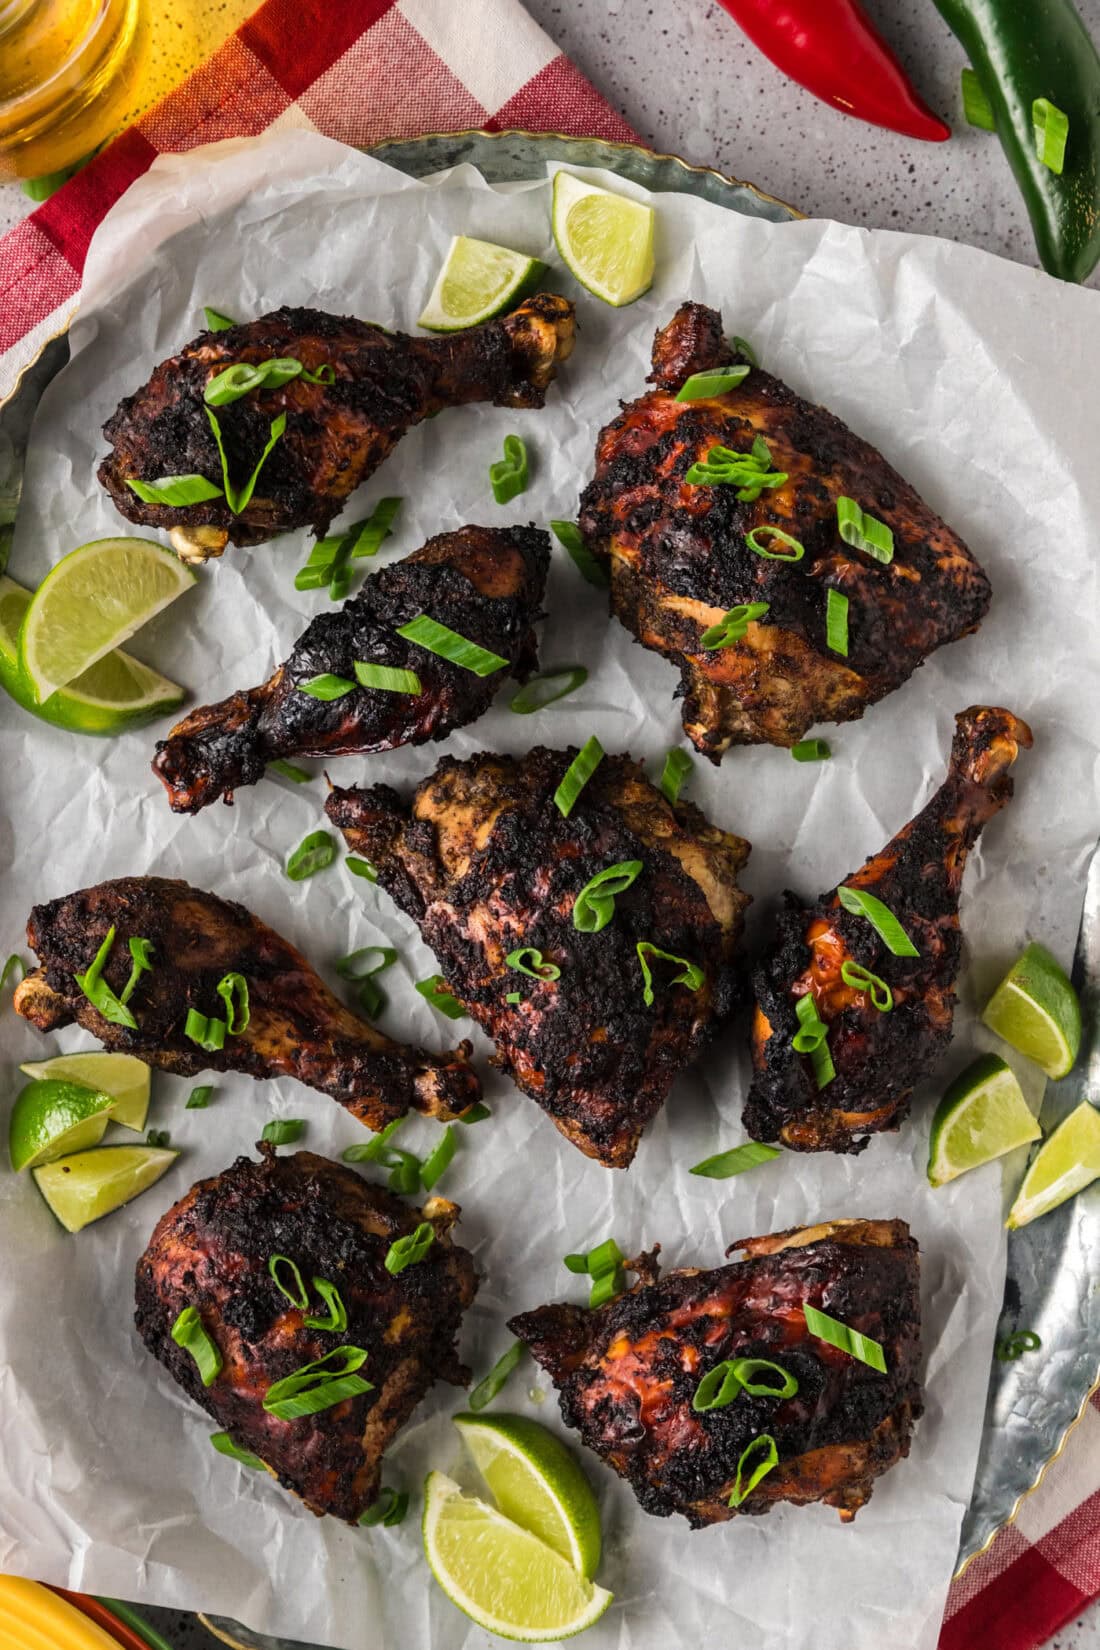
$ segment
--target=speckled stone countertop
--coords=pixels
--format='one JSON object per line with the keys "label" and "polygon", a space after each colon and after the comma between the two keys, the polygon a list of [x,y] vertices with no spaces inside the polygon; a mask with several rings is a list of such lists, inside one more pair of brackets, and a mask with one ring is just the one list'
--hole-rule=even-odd
{"label": "speckled stone countertop", "polygon": [[[946,236],[1025,262],[1036,263],[1027,217],[996,139],[962,125],[958,87],[964,55],[929,0],[867,0],[868,7],[930,104],[957,128],[950,144],[920,144],[841,116],[782,78],[711,0],[524,0],[528,10],[651,146],[748,181],[810,214],[864,225]],[[176,1650],[214,1650],[215,1642],[201,1627],[171,1612],[146,1612]],[[1099,1603],[1051,1641],[1049,1650],[1100,1650]],[[0,233],[32,208],[17,188],[0,186]],[[1076,0],[1093,35],[1100,39],[1100,0]]]}

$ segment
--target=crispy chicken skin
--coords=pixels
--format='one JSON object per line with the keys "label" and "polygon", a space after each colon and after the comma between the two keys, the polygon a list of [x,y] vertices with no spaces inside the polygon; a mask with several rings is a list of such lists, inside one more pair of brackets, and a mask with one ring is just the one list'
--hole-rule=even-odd
{"label": "crispy chicken skin", "polygon": [[[894,957],[866,918],[842,909],[835,888],[808,905],[788,892],[773,947],[754,973],[753,1079],[742,1119],[755,1139],[780,1142],[790,1150],[856,1152],[866,1146],[870,1133],[896,1128],[907,1114],[913,1086],[930,1073],[950,1042],[961,941],[958,902],[967,856],[985,825],[1010,799],[1014,786],[1008,772],[1021,748],[1032,744],[1030,729],[1007,710],[974,706],[958,715],[947,777],[922,811],[844,884],[874,894],[898,919],[920,955]],[[795,1052],[791,1042],[799,1027],[795,1003],[809,992],[826,1027],[836,1077],[818,1090],[809,1056]],[[885,981],[893,995],[893,1008],[879,1013],[868,992],[845,983],[840,974],[845,962],[858,964]]]}
{"label": "crispy chicken skin", "polygon": [[[548,1305],[513,1318],[509,1325],[558,1387],[563,1418],[628,1483],[645,1511],[661,1517],[680,1512],[694,1529],[744,1514],[766,1514],[776,1501],[825,1502],[849,1522],[872,1494],[874,1479],[908,1454],[912,1425],[921,1414],[919,1257],[917,1244],[901,1221],[837,1220],[732,1244],[746,1258],[714,1270],[676,1269],[659,1281],[654,1251],[633,1264],[641,1279],[630,1292],[596,1311],[566,1304]],[[725,1407],[697,1414],[691,1402],[701,1379],[722,1360],[742,1357],[771,1359],[797,1380],[799,1390],[788,1400],[742,1393]],[[887,1371],[884,1375],[809,1333],[802,1308],[806,1302],[882,1344]],[[742,1452],[762,1433],[774,1438],[779,1462],[736,1509],[728,1506]]]}
{"label": "crispy chicken skin", "polygon": [[[458,1115],[480,1098],[480,1083],[469,1062],[470,1044],[440,1055],[394,1042],[355,1016],[331,993],[298,950],[241,906],[174,879],[135,877],[108,881],[33,908],[27,938],[42,963],[18,986],[15,1009],[45,1033],[76,1021],[109,1048],[133,1054],[155,1067],[190,1077],[206,1070],[243,1072],[253,1077],[290,1076],[332,1097],[369,1128],[379,1130],[412,1107],[443,1119]],[[137,1031],[105,1020],[74,980],[90,966],[113,924],[117,934],[102,976],[117,996],[124,989],[132,967],[128,939],[139,936],[152,942],[152,971],[142,975],[128,1006],[138,1023]],[[226,1037],[223,1050],[208,1053],[184,1034],[188,1009],[224,1019],[225,1008],[215,988],[229,971],[242,974],[248,985],[250,1017],[245,1031]]]}
{"label": "crispy chicken skin", "polygon": [[[177,355],[159,365],[146,385],[122,401],[103,429],[112,450],[99,466],[99,478],[123,516],[135,523],[160,529],[216,529],[210,553],[219,553],[227,539],[238,545],[257,545],[287,530],[308,526],[320,537],[351,495],[411,427],[447,407],[480,402],[516,408],[540,408],[559,361],[567,358],[573,346],[574,308],[566,299],[540,292],[509,314],[462,332],[438,338],[413,337],[350,318],[285,306],[255,321],[200,335]],[[265,461],[253,497],[242,514],[234,515],[223,497],[184,507],[142,503],[127,484],[129,478],[152,482],[168,476],[199,474],[221,487],[222,465],[203,399],[206,382],[233,363],[256,364],[278,356],[298,359],[311,374],[331,365],[334,383],[309,383],[301,375],[278,388],[256,391],[214,410],[223,436],[230,477],[240,487],[252,472],[268,440],[272,421],[285,412],[287,428]]]}
{"label": "crispy chicken skin", "polygon": [[[318,1515],[328,1513],[353,1525],[379,1495],[383,1450],[436,1379],[462,1385],[470,1379],[456,1352],[462,1315],[473,1299],[478,1283],[471,1255],[450,1240],[459,1209],[437,1197],[419,1211],[346,1168],[306,1151],[281,1157],[261,1142],[259,1163],[242,1156],[222,1174],[196,1184],[159,1222],[137,1267],[135,1323],[145,1346],[241,1449],[257,1454],[281,1483]],[[285,1421],[265,1412],[262,1402],[269,1386],[342,1346],[360,1348],[369,1354],[359,1373],[373,1388],[313,1415]],[[206,1388],[191,1353],[171,1340],[171,1330],[181,1310],[193,1306],[222,1356],[223,1369]],[[423,1260],[392,1276],[383,1265],[392,1241],[413,1230],[422,1218],[432,1224],[436,1238]],[[280,1292],[267,1269],[273,1254],[293,1260],[311,1297],[305,1312]],[[305,1316],[329,1317],[323,1300],[309,1284],[316,1277],[335,1285],[347,1314],[347,1330],[335,1332],[305,1326]]]}
{"label": "crispy chicken skin", "polygon": [[[749,844],[713,826],[688,802],[671,806],[628,756],[605,757],[565,820],[552,798],[575,752],[535,749],[522,759],[483,754],[462,762],[447,757],[416,792],[410,809],[387,786],[332,791],[326,810],[353,849],[375,863],[382,886],[415,921],[436,953],[446,982],[497,1044],[496,1061],[581,1151],[611,1167],[627,1167],[646,1125],[661,1107],[677,1074],[695,1058],[735,995],[733,958],[748,900],[735,883]],[[578,932],[572,919],[577,895],[598,871],[637,859],[644,870],[615,903],[614,918],[599,932]],[[637,945],[643,940],[702,967],[705,976],[697,991],[671,983],[680,968],[653,957],[654,1002],[646,1007]],[[562,972],[555,981],[531,979],[507,966],[506,957],[519,947],[533,947]]]}
{"label": "crispy chicken skin", "polygon": [[[651,391],[625,408],[597,439],[595,476],[582,493],[579,523],[589,547],[611,570],[611,609],[637,640],[680,666],[684,730],[700,752],[717,762],[731,745],[764,742],[791,747],[815,721],[850,721],[906,680],[931,651],[976,629],[991,602],[988,579],[965,546],[872,447],[825,409],[803,401],[773,375],[753,366],[741,386],[717,397],[680,403],[675,395],[692,374],[743,360],[724,343],[719,313],[687,302],[655,337]],[[745,453],[762,436],[787,483],[742,503],[734,485],[688,485],[684,474],[716,444]],[[885,566],[840,540],[836,500],[844,494],[894,531],[894,560]],[[764,601],[769,608],[733,646],[703,651],[700,634],[736,605]],[[759,557],[745,542],[746,532],[773,523],[805,545],[805,557],[795,564]],[[828,650],[825,605],[830,587],[848,596],[848,657]]]}
{"label": "crispy chicken skin", "polygon": [[[195,813],[220,797],[231,803],[236,787],[257,783],[269,761],[279,758],[373,752],[440,739],[484,713],[508,672],[501,669],[483,678],[397,636],[396,629],[424,612],[466,638],[507,659],[511,674],[523,679],[539,665],[533,623],[540,615],[550,557],[548,535],[533,528],[492,529],[470,526],[435,537],[407,557],[382,569],[338,610],[316,616],[299,639],[289,659],[263,684],[194,710],[158,744],[153,769],[165,785],[173,811]],[[325,702],[299,690],[301,683],[327,672],[354,682],[357,661],[414,670],[423,688],[416,696],[359,686],[343,697]]]}

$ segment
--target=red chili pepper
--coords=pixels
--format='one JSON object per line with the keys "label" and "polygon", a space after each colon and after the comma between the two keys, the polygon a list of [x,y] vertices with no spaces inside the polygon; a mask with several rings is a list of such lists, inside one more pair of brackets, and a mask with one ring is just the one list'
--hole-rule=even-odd
{"label": "red chili pepper", "polygon": [[857,0],[720,0],[748,36],[783,72],[828,104],[859,118],[921,140],[942,141],[950,137],[950,128],[929,109],[912,86],[894,53],[872,26]]}

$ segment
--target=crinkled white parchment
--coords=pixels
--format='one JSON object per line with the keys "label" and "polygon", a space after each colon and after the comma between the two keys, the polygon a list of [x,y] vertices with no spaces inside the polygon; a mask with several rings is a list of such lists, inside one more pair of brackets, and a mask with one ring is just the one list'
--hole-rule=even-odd
{"label": "crinkled white parchment", "polygon": [[[861,863],[924,802],[943,775],[955,712],[976,701],[1004,702],[1032,722],[1037,746],[1018,763],[1018,799],[991,824],[971,860],[962,897],[966,950],[953,1054],[899,1135],[878,1138],[857,1158],[791,1156],[725,1184],[689,1177],[690,1164],[738,1141],[747,1063],[739,1028],[682,1081],[626,1174],[583,1159],[528,1099],[489,1074],[492,1120],[466,1133],[445,1182],[484,1280],[463,1332],[463,1352],[479,1374],[505,1349],[507,1315],[557,1297],[584,1297],[560,1258],[612,1234],[629,1253],[660,1241],[665,1264],[718,1265],[730,1240],[828,1216],[905,1217],[922,1244],[927,1407],[908,1460],[886,1475],[852,1528],[827,1508],[787,1509],[700,1532],[643,1515],[624,1486],[592,1456],[585,1462],[602,1503],[607,1552],[600,1574],[617,1603],[585,1641],[594,1650],[751,1643],[755,1650],[931,1650],[974,1469],[1004,1261],[996,1167],[933,1194],[923,1175],[930,1104],[943,1078],[975,1052],[974,1008],[1027,935],[1068,957],[1098,819],[1100,504],[1095,398],[1100,372],[1098,297],[959,245],[815,222],[769,225],[681,195],[661,195],[654,290],[622,312],[601,306],[556,268],[556,284],[578,299],[579,345],[542,413],[476,408],[449,412],[411,433],[354,502],[348,520],[385,492],[406,498],[387,562],[455,525],[573,517],[598,430],[642,386],[653,329],[686,297],[712,302],[781,377],[868,436],[968,541],[993,578],[995,604],[979,635],[943,650],[863,722],[829,730],[833,760],[805,766],[770,747],[730,753],[719,771],[697,760],[691,794],[714,820],[756,844],[746,874],[758,942],[784,885],[815,895]],[[336,1104],[292,1082],[220,1078],[209,1110],[185,1111],[189,1082],[156,1074],[151,1118],[183,1150],[177,1168],[136,1203],[74,1238],[62,1232],[28,1180],[0,1174],[0,1569],[129,1599],[210,1610],[272,1633],[360,1650],[412,1645],[465,1650],[485,1642],[430,1581],[414,1515],[399,1530],[354,1530],[312,1516],[270,1481],[214,1454],[211,1425],[140,1346],[132,1328],[132,1271],[157,1217],[195,1180],[225,1168],[275,1115],[307,1118],[309,1148],[336,1154],[362,1132]],[[93,242],[70,365],[46,392],[34,435],[11,572],[29,585],[74,544],[129,529],[94,480],[104,418],[201,325],[204,302],[243,319],[290,301],[411,328],[453,232],[483,236],[558,262],[548,229],[548,184],[492,189],[466,167],[426,186],[313,134],[278,133],[159,160],[109,214]],[[414,929],[381,893],[337,867],[299,885],[281,873],[288,850],[322,822],[323,785],[268,780],[194,819],[173,816],[149,767],[154,731],[100,743],[42,726],[3,705],[0,952],[19,944],[30,904],[121,873],[164,873],[241,900],[301,947],[329,978],[343,952],[386,938],[400,947],[384,1029],[438,1047],[468,1030],[437,1018],[411,986],[435,967]],[[509,714],[507,690],[484,719],[448,741],[454,754],[599,738],[652,764],[681,736],[671,667],[635,645],[556,549],[541,649],[544,663],[586,662],[587,687],[532,719]],[[328,597],[292,587],[308,546],[302,533],[250,551],[233,549],[136,641],[136,650],[207,701],[263,679]],[[385,1477],[418,1493],[426,1469],[456,1464],[456,1392],[432,1392],[390,1450]],[[329,763],[337,782],[384,779],[408,791],[441,754],[424,748]],[[504,509],[492,502],[487,469],[509,431],[523,433],[533,458],[530,490]],[[6,1010],[2,1028],[8,1062],[89,1045],[75,1028],[48,1043]],[[560,1426],[546,1379],[527,1362],[498,1403]],[[406,1143],[423,1151],[437,1127],[414,1119]]]}

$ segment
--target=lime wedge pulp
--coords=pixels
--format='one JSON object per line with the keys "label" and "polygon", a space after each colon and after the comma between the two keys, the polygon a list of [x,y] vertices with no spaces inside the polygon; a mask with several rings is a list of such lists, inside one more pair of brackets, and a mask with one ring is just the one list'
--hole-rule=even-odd
{"label": "lime wedge pulp", "polygon": [[1039,1126],[1028,1105],[1015,1075],[1005,1061],[992,1054],[984,1054],[970,1064],[947,1089],[933,1117],[929,1146],[928,1179],[933,1186],[941,1186],[962,1174],[1042,1136]]}
{"label": "lime wedge pulp", "polygon": [[67,1153],[81,1151],[99,1143],[110,1119],[113,1103],[108,1094],[75,1082],[48,1078],[33,1080],[24,1087],[15,1101],[9,1123],[9,1152],[12,1168],[17,1172],[46,1163]]}
{"label": "lime wedge pulp", "polygon": [[438,332],[455,331],[483,322],[511,308],[518,299],[534,289],[548,268],[539,260],[485,241],[463,236],[455,236],[426,305],[418,319],[419,326]]}
{"label": "lime wedge pulp", "polygon": [[1031,1162],[1006,1222],[1009,1229],[1017,1229],[1055,1208],[1100,1176],[1100,1112],[1085,1100],[1047,1138]]}
{"label": "lime wedge pulp", "polygon": [[483,1502],[464,1495],[457,1484],[440,1472],[431,1472],[426,1482],[422,1529],[426,1557],[435,1578],[452,1602],[478,1625],[500,1636],[527,1643],[552,1642],[573,1636],[596,1622],[611,1602],[611,1595],[578,1573],[572,1565],[535,1536]]}
{"label": "lime wedge pulp", "polygon": [[549,1430],[529,1418],[507,1415],[490,1417],[470,1414],[453,1417],[465,1446],[503,1515],[538,1537],[590,1579],[599,1564],[601,1545],[599,1508],[588,1481],[569,1449]]}
{"label": "lime wedge pulp", "polygon": [[1070,981],[1057,961],[1041,944],[1030,943],[998,986],[982,1016],[984,1023],[1013,1047],[1040,1066],[1052,1080],[1064,1077],[1072,1068],[1079,1050],[1081,1037],[1081,1016],[1079,1003]]}
{"label": "lime wedge pulp", "polygon": [[557,172],[553,181],[552,228],[558,250],[570,271],[585,288],[608,303],[619,307],[633,302],[648,289],[654,276],[654,209],[626,197],[597,188],[566,172]]}
{"label": "lime wedge pulp", "polygon": [[150,1100],[151,1074],[149,1065],[132,1055],[112,1052],[96,1051],[57,1056],[46,1061],[26,1063],[19,1068],[27,1076],[40,1079],[61,1078],[102,1091],[112,1099],[111,1122],[139,1132],[144,1130]]}
{"label": "lime wedge pulp", "polygon": [[35,1181],[53,1213],[68,1231],[74,1232],[121,1207],[157,1181],[176,1161],[179,1155],[177,1151],[146,1146],[107,1146],[85,1151],[53,1161],[33,1170]]}
{"label": "lime wedge pulp", "polygon": [[20,669],[38,704],[85,672],[196,582],[194,572],[157,542],[132,538],[114,538],[95,541],[75,549],[54,566],[33,595],[20,631]]}

